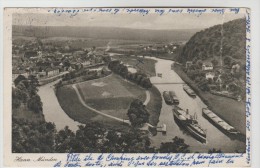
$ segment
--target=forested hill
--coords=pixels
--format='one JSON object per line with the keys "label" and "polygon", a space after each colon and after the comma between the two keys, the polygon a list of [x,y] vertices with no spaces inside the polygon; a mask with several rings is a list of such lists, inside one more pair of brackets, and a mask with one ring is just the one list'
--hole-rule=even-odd
{"label": "forested hill", "polygon": [[65,26],[23,26],[13,25],[12,29],[13,33],[13,37],[18,35],[22,36],[45,37],[75,37],[86,38],[105,39],[109,39],[132,40],[145,41],[162,42],[183,41],[187,41],[194,33],[198,31],[198,29],[171,30],[159,30],[137,29],[124,28],[106,27],[87,27]]}
{"label": "forested hill", "polygon": [[243,19],[238,19],[224,23],[223,26],[223,36],[221,36],[222,25],[217,25],[198,32],[190,38],[190,39],[183,48],[181,53],[176,60],[183,63],[187,61],[207,60],[211,60],[215,57],[216,59],[220,58],[221,52],[220,53],[221,43],[221,39],[223,48],[222,53],[223,58],[229,55],[232,59],[237,60],[244,62],[245,53],[245,49],[246,25],[245,27],[246,22],[245,18]]}

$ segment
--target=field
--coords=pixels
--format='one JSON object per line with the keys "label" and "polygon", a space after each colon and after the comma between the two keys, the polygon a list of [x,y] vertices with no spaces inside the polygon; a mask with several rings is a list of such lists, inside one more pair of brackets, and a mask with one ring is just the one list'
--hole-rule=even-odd
{"label": "field", "polygon": [[[155,65],[156,61],[151,59],[145,58],[141,58],[133,56],[116,55],[114,55],[113,58],[120,60],[125,63],[131,65],[138,70],[142,71],[146,74],[150,76],[156,76],[155,67]],[[141,60],[142,62],[142,63],[138,61]]]}
{"label": "field", "polygon": [[145,90],[138,86],[129,82],[125,81],[119,76],[113,74],[113,75],[100,79],[84,82],[77,85],[81,95],[84,100],[89,106],[94,108],[105,113],[119,118],[128,119],[126,114],[131,102],[136,98],[137,98],[143,101],[146,99]]}
{"label": "field", "polygon": [[[106,114],[123,119],[128,119],[126,114],[131,102],[134,98],[138,98],[143,101],[146,99],[145,90],[142,88],[132,83],[125,81],[120,77],[113,74],[113,75],[100,79],[93,80],[80,83],[76,85],[76,86],[80,92],[81,96],[87,105]],[[73,119],[82,123],[85,123],[91,121],[95,121],[110,125],[117,125],[122,123],[104,116],[98,114],[83,106],[79,100],[77,95],[75,91],[72,87],[72,85],[67,85],[62,87],[57,90],[57,96],[60,104],[64,111]]]}
{"label": "field", "polygon": [[58,89],[56,94],[60,104],[62,108],[66,113],[69,117],[81,123],[97,122],[102,124],[108,127],[113,127],[116,125],[120,125],[122,126],[117,128],[121,130],[128,129],[127,125],[120,122],[98,114],[94,112],[83,106],[79,100],[75,91],[71,86],[72,85],[67,85]]}
{"label": "field", "polygon": [[[128,120],[127,112],[129,108],[131,101],[137,98],[145,102],[146,96],[145,89],[142,88],[133,83],[124,80],[118,75],[113,74],[109,76],[99,79],[84,82],[76,84],[76,86],[84,102],[89,106],[101,112],[121,119]],[[62,87],[57,90],[57,96],[60,104],[64,111],[73,119],[82,123],[85,123],[95,121],[109,126],[122,125],[122,122],[120,122],[102,115],[98,114],[87,108],[80,102],[78,97],[72,85],[67,85]],[[159,122],[158,121],[162,104],[160,92],[154,87],[149,90],[150,94],[150,100],[147,106],[150,116],[149,123],[155,125]]]}
{"label": "field", "polygon": [[147,105],[147,109],[150,115],[149,119],[149,123],[152,125],[156,126],[158,124],[161,110],[162,106],[162,99],[160,91],[156,88],[158,87],[153,86],[150,90],[151,97],[150,101]]}

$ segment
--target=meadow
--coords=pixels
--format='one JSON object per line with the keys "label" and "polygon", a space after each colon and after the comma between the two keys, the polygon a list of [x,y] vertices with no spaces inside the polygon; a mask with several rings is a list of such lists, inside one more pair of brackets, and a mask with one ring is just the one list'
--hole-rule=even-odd
{"label": "meadow", "polygon": [[86,103],[91,107],[103,112],[119,118],[128,119],[126,114],[131,102],[137,98],[145,102],[146,97],[145,93],[145,89],[142,88],[134,84],[124,80],[120,76],[113,74],[113,75],[103,78],[95,80],[85,82],[77,84],[77,87],[82,97]]}

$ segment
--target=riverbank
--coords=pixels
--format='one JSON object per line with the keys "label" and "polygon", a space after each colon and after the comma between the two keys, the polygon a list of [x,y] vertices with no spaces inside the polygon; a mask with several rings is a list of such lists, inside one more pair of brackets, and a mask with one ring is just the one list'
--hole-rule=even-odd
{"label": "riverbank", "polygon": [[144,57],[131,56],[119,55],[114,55],[113,58],[116,59],[117,59],[125,63],[126,64],[130,65],[136,69],[150,76],[150,77],[155,76],[156,76],[155,67],[156,62],[155,60]]}
{"label": "riverbank", "polygon": [[155,86],[153,86],[150,90],[149,88],[150,94],[150,100],[146,107],[150,115],[149,119],[149,123],[154,126],[158,126],[156,125],[158,124],[161,111],[162,105],[162,99],[161,94],[157,87]]}
{"label": "riverbank", "polygon": [[41,86],[55,81],[61,78],[66,74],[70,72],[66,71],[64,72],[63,72],[58,75],[47,78],[39,79],[39,85]]}
{"label": "riverbank", "polygon": [[243,102],[239,102],[235,100],[226,97],[210,94],[212,93],[201,91],[193,81],[188,77],[184,71],[183,71],[181,66],[175,64],[173,68],[173,69],[182,79],[184,81],[188,84],[201,99],[208,107],[211,110],[224,120],[234,127],[243,134],[245,135],[246,133],[246,128],[245,109],[245,105]]}

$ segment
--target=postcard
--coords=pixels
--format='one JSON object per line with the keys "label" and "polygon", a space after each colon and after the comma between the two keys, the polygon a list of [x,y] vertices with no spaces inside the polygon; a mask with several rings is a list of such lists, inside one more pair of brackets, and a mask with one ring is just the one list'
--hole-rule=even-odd
{"label": "postcard", "polygon": [[251,27],[250,8],[86,8],[62,8],[5,8],[4,14],[4,166],[29,167],[157,167],[245,167],[251,165],[251,85],[250,71],[251,49],[250,39]]}

